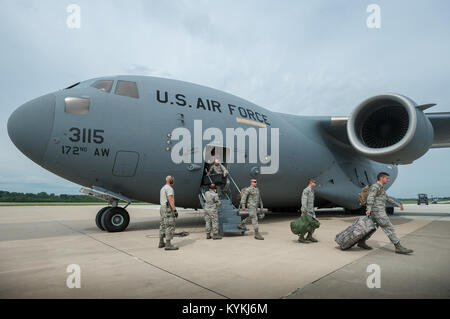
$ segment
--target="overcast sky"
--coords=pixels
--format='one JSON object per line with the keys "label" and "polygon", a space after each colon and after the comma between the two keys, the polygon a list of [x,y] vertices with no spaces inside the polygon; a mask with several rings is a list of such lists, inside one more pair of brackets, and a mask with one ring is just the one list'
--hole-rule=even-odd
{"label": "overcast sky", "polygon": [[[48,172],[34,163],[17,150],[8,137],[6,126],[9,115],[21,104],[40,95],[60,89],[78,81],[100,76],[122,74],[153,75],[193,82],[229,92],[274,111],[303,115],[348,115],[363,99],[383,92],[397,92],[408,96],[418,103],[438,103],[430,112],[450,112],[450,1],[351,0],[277,1],[222,1],[218,0],[160,1],[32,1],[2,0],[0,10],[0,38],[1,42],[0,77],[0,190],[31,192],[77,193],[80,187]],[[397,197],[415,197],[419,192],[450,197],[450,149],[433,149],[413,164],[400,167],[398,178],[389,194]],[[81,7],[81,29],[68,29],[66,8],[73,2]],[[377,3],[381,10],[381,29],[367,28],[367,5]]]}

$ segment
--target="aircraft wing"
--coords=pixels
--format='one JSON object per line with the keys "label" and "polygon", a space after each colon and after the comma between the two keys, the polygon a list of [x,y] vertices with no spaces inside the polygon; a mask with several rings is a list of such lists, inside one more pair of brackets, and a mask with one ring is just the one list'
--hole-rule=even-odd
{"label": "aircraft wing", "polygon": [[432,125],[434,129],[434,140],[431,148],[437,148],[450,147],[450,112],[440,112],[438,113],[425,113]]}

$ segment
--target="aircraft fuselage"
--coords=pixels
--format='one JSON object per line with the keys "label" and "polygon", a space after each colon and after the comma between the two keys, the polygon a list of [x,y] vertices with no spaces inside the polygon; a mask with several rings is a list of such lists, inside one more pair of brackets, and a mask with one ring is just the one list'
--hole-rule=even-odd
{"label": "aircraft fuselage", "polygon": [[[221,91],[185,82],[151,77],[129,76],[117,76],[88,80],[68,89],[58,91],[24,104],[11,117],[10,121],[16,121],[18,116],[25,116],[32,119],[24,125],[38,135],[40,143],[19,142],[21,134],[17,133],[13,139],[20,150],[44,168],[70,181],[88,187],[97,186],[126,196],[132,199],[155,203],[159,203],[159,192],[168,174],[174,176],[176,205],[181,207],[200,208],[198,196],[204,168],[203,153],[205,146],[212,143],[211,127],[222,131],[223,146],[227,146],[227,129],[240,128],[256,132],[258,140],[255,163],[255,146],[246,139],[245,146],[235,142],[228,155],[234,158],[234,162],[228,164],[230,173],[239,188],[248,186],[250,177],[257,177],[265,206],[276,208],[300,206],[301,192],[310,177],[316,178],[320,185],[316,190],[317,197],[322,201],[352,209],[358,208],[357,195],[363,185],[375,182],[376,174],[382,170],[391,174],[391,185],[397,175],[397,167],[378,163],[364,158],[322,128],[331,122],[331,117],[313,117],[290,115],[272,112],[243,99]],[[175,163],[173,159],[173,153],[181,139],[174,139],[174,131],[177,127],[187,129],[191,134],[190,162]],[[118,87],[118,81],[135,82],[137,86],[136,97],[124,95]],[[82,111],[68,112],[67,105],[70,98],[79,98]],[[114,80],[108,92],[91,86],[101,80]],[[264,132],[267,133],[267,152],[261,155],[260,142]],[[278,155],[273,152],[276,147],[272,143],[273,129],[278,129]],[[263,174],[260,168],[272,165],[275,173]],[[83,102],[89,103],[87,112],[83,108]],[[238,158],[245,159],[245,163],[236,163]]]}

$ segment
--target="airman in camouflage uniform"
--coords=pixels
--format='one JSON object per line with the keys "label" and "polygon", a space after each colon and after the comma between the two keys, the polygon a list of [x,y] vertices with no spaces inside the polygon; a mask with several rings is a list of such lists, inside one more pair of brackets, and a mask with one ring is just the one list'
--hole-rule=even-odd
{"label": "airman in camouflage uniform", "polygon": [[[165,250],[178,250],[178,247],[171,244],[171,240],[172,240],[175,229],[175,218],[179,216],[174,203],[174,191],[172,187],[174,183],[174,178],[171,176],[166,176],[166,184],[161,188],[160,193],[160,240],[158,248],[165,248]],[[166,238],[166,242],[164,242],[164,237]]]}
{"label": "airman in camouflage uniform", "polygon": [[[205,215],[206,229],[207,239],[223,239],[219,234],[218,208],[222,205],[219,198],[218,194],[214,191],[216,186],[212,183],[209,190],[205,194]],[[213,232],[213,236],[211,238],[211,231]]]}
{"label": "airman in camouflage uniform", "polygon": [[[309,179],[308,184],[308,186],[304,189],[302,193],[301,204],[301,210],[302,214],[307,214],[315,218],[317,218],[316,217],[314,209],[314,192],[313,188],[317,185],[314,179]],[[307,235],[306,239],[301,235],[299,235],[299,237],[298,241],[304,243],[308,241],[313,242],[317,242],[317,238],[316,240],[312,235],[314,231],[315,230],[311,230]]]}
{"label": "airman in camouflage uniform", "polygon": [[[215,159],[213,165],[211,165],[207,174],[209,176],[212,174],[219,174],[225,176],[223,177],[227,177],[229,173],[225,166],[224,165],[220,163],[218,159]],[[228,178],[226,178],[226,183],[223,189],[224,193],[228,193],[230,184],[230,182]],[[221,187],[219,186],[217,186],[218,191],[220,192]]]}
{"label": "airman in camouflage uniform", "polygon": [[[366,213],[374,222],[377,226],[381,227],[395,247],[396,253],[405,254],[413,253],[413,250],[401,246],[400,241],[396,234],[395,230],[386,213],[386,201],[398,206],[403,210],[403,205],[397,203],[388,197],[383,186],[389,182],[389,174],[382,172],[377,175],[378,181],[370,187],[369,193],[367,199],[367,204]],[[372,249],[364,242],[373,234],[371,234],[359,242],[358,246],[365,249]]]}
{"label": "airman in camouflage uniform", "polygon": [[248,209],[249,216],[242,221],[238,228],[245,230],[246,229],[245,224],[251,219],[255,234],[255,239],[262,240],[265,238],[259,233],[257,211],[258,205],[263,212],[263,203],[261,198],[259,189],[256,187],[257,183],[256,179],[252,179],[251,184],[244,192],[242,196],[240,204],[242,210]]}

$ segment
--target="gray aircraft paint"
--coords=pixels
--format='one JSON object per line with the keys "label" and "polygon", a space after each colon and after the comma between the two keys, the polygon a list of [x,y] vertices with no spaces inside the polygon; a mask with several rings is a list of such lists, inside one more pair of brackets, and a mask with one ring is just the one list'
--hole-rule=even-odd
{"label": "gray aircraft paint", "polygon": [[[315,188],[319,202],[354,209],[359,207],[357,195],[363,184],[374,183],[379,171],[388,172],[391,176],[390,186],[397,178],[397,166],[372,161],[357,153],[348,140],[345,125],[331,126],[331,117],[311,117],[291,115],[272,112],[243,99],[221,91],[190,83],[160,78],[139,76],[115,76],[87,80],[72,88],[58,91],[31,101],[18,108],[11,116],[8,122],[8,131],[12,140],[25,155],[46,169],[68,180],[87,187],[97,186],[134,199],[149,202],[158,202],[160,188],[168,174],[175,176],[176,205],[182,207],[200,208],[198,196],[202,175],[203,164],[174,164],[167,149],[170,131],[181,126],[193,131],[194,120],[203,119],[203,130],[209,127],[216,127],[222,130],[225,137],[225,128],[241,127],[245,129],[252,126],[236,122],[239,112],[229,113],[227,103],[250,109],[266,116],[263,121],[270,123],[267,128],[280,128],[279,155],[279,169],[276,174],[256,175],[251,172],[262,163],[229,164],[230,173],[240,187],[248,186],[250,177],[257,177],[266,208],[299,207],[301,191],[306,185],[308,177],[315,177],[321,186]],[[68,114],[63,110],[65,97],[89,97],[91,101],[90,109],[87,115]],[[139,99],[114,94],[118,80],[137,82]],[[109,94],[89,86],[99,79],[116,80]],[[197,107],[194,103],[198,99],[220,102],[221,110],[205,110]],[[74,134],[68,131],[72,128],[86,129],[85,143],[75,143],[69,140]],[[449,139],[448,132],[434,134],[439,138],[435,147],[446,147]],[[440,127],[447,127],[449,117],[447,112],[441,116],[433,115]],[[168,92],[168,102],[162,103],[157,101],[157,90],[165,101],[164,92]],[[176,98],[176,94],[182,94],[187,102],[186,106],[180,106],[181,100]],[[104,139],[102,143],[93,143],[94,130],[97,130],[97,141]],[[63,145],[72,147],[69,154],[63,153]],[[209,143],[203,140],[202,149]]]}

